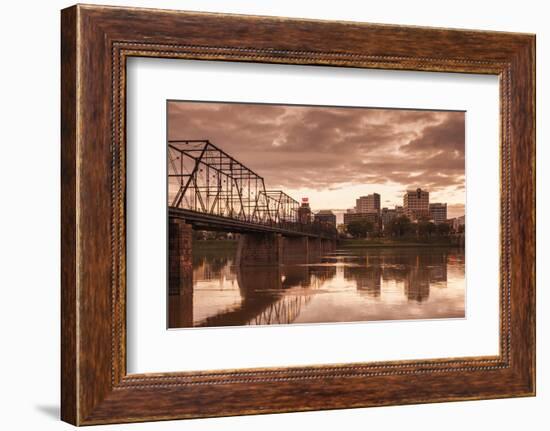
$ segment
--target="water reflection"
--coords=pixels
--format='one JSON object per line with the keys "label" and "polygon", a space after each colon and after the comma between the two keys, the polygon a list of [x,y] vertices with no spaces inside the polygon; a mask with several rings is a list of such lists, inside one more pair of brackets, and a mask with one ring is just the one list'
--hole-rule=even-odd
{"label": "water reflection", "polygon": [[230,250],[221,251],[195,252],[193,264],[193,284],[169,295],[169,327],[200,327],[361,321],[464,317],[464,251],[460,249],[440,248],[381,248],[377,249],[339,249],[334,253],[321,257],[318,262],[275,266],[234,267],[234,252]]}

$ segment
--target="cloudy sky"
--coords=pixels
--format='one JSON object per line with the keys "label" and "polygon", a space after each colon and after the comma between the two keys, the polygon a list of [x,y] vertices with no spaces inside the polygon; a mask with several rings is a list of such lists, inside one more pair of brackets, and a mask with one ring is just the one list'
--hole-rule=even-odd
{"label": "cloudy sky", "polygon": [[465,112],[456,112],[280,105],[225,103],[178,102],[168,103],[168,139],[207,139],[263,177],[268,189],[282,189],[297,200],[307,196],[314,210],[326,209],[343,210],[353,207],[357,197],[375,192],[381,193],[381,206],[392,207],[403,204],[403,194],[406,189],[426,188],[430,193],[430,202],[447,202],[449,218],[464,214],[465,190]]}

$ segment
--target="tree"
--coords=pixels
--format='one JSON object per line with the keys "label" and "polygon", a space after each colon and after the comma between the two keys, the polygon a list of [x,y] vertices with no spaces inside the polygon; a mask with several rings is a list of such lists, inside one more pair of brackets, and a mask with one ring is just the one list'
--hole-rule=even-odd
{"label": "tree", "polygon": [[338,236],[341,238],[345,238],[346,236],[347,231],[346,229],[346,225],[342,223],[343,224],[338,224],[336,228],[337,230]]}
{"label": "tree", "polygon": [[407,216],[403,215],[402,216],[395,218],[388,223],[388,230],[391,235],[399,237],[407,235],[411,233],[413,229],[410,219]]}
{"label": "tree", "polygon": [[434,232],[435,232],[436,228],[435,224],[433,222],[426,220],[420,220],[417,224],[417,230],[418,236],[423,237],[431,237]]}
{"label": "tree", "polygon": [[356,238],[366,238],[368,234],[374,231],[374,223],[365,219],[357,219],[359,220],[354,220],[348,223],[347,230],[349,234]]}
{"label": "tree", "polygon": [[450,232],[451,228],[449,224],[447,223],[441,223],[436,226],[437,234],[441,236],[448,236]]}

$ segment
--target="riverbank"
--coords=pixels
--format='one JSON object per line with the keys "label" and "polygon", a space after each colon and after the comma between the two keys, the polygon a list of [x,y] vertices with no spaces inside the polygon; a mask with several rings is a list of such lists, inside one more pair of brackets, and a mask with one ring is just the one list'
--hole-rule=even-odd
{"label": "riverbank", "polygon": [[464,245],[460,245],[452,241],[448,238],[443,238],[421,239],[416,238],[396,239],[374,238],[376,239],[351,239],[339,240],[338,245],[340,247],[353,248],[368,248],[411,247],[441,247],[464,248]]}
{"label": "riverbank", "polygon": [[[338,247],[351,248],[399,248],[405,247],[409,248],[428,247],[441,247],[464,248],[464,246],[456,243],[447,238],[417,239],[419,238],[394,239],[378,238],[372,239],[346,239],[338,241]],[[200,250],[204,252],[221,250],[236,251],[238,244],[238,240],[226,240],[228,239],[216,240],[212,239],[206,240],[195,240],[193,242],[193,246],[196,250]]]}

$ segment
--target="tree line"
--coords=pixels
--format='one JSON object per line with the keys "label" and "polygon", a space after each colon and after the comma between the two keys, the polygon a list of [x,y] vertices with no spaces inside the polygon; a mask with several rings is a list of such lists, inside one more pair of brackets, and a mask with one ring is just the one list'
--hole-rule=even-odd
{"label": "tree line", "polygon": [[[404,214],[391,220],[388,224],[384,226],[384,236],[397,237],[409,237],[413,236],[426,238],[433,237],[442,237],[447,236],[451,233],[451,229],[450,225],[446,223],[436,224],[428,219],[421,219],[414,223]],[[348,222],[346,232],[355,238],[365,238],[375,236],[379,236],[380,233],[373,222],[366,219],[359,219]]]}

